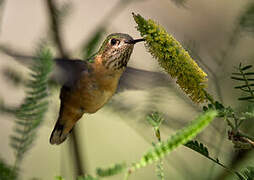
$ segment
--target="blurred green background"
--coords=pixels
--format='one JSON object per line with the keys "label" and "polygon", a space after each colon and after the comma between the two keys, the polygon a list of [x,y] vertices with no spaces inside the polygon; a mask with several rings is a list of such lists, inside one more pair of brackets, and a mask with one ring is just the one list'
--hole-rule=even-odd
{"label": "blurred green background", "polygon": [[[109,34],[116,32],[126,33],[135,38],[140,38],[139,32],[135,29],[136,25],[132,17],[131,12],[138,13],[159,23],[183,45],[208,75],[209,83],[208,91],[225,104],[241,110],[247,107],[248,103],[241,103],[236,99],[242,94],[232,87],[238,84],[230,79],[231,73],[235,71],[234,66],[238,66],[240,62],[254,65],[253,38],[253,29],[246,29],[239,24],[239,20],[250,6],[253,5],[253,1],[247,1],[232,0],[228,1],[214,0],[124,0],[76,0],[70,1],[56,0],[57,5],[65,8],[62,17],[60,26],[63,43],[72,58],[84,58],[83,46],[102,26],[105,31],[100,42]],[[133,78],[128,82],[130,87],[114,96],[110,103],[93,115],[85,115],[76,126],[78,145],[83,172],[93,174],[96,168],[123,161],[130,163],[140,158],[145,151],[151,147],[151,143],[156,141],[153,131],[145,119],[147,113],[158,110],[163,113],[165,120],[161,128],[163,139],[185,125],[202,111],[202,107],[194,104],[187,98],[169,77],[158,85],[158,79],[146,82],[146,77],[138,77],[138,74],[133,74]],[[49,15],[45,0],[29,0],[23,1],[7,0],[2,2],[0,10],[0,45],[6,45],[24,54],[33,55],[37,44],[40,39],[52,40],[52,34],[49,24]],[[49,137],[57,118],[59,107],[59,89],[51,91],[50,108],[45,121],[38,131],[38,136],[33,147],[23,160],[21,171],[21,179],[26,180],[35,177],[42,179],[53,179],[56,175],[60,175],[67,179],[74,179],[77,173],[77,169],[73,147],[73,143],[70,139],[59,146],[53,146],[49,144]],[[197,179],[234,179],[231,175],[198,154],[188,149],[181,147],[164,159],[165,178],[178,180]],[[213,157],[217,157],[228,166],[238,169],[253,164],[254,155],[252,151],[238,151],[233,148],[233,144],[227,139],[227,130],[226,123],[221,120],[215,120],[197,139],[208,146]],[[13,128],[14,117],[0,113],[0,157],[10,164],[14,162],[14,155],[12,150],[9,146],[9,136]],[[157,63],[146,50],[142,43],[136,45],[129,64],[130,67],[153,72],[163,72]],[[1,72],[0,79],[0,96],[6,104],[15,106],[19,105],[24,97],[24,87],[12,84]],[[28,75],[27,68],[6,54],[0,53],[0,72],[8,67],[17,70],[25,79]],[[135,180],[152,180],[157,179],[154,169],[154,164],[135,173],[129,178]],[[246,131],[253,134],[253,122],[248,124]],[[108,178],[109,179],[122,179],[123,174]],[[54,56],[59,56],[57,49]],[[254,15],[252,15],[252,19],[254,23]]]}

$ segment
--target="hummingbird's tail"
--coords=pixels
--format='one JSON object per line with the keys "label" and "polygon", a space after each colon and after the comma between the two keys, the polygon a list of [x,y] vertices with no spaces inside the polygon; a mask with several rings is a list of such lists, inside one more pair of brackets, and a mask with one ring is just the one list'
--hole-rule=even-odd
{"label": "hummingbird's tail", "polygon": [[50,143],[53,144],[59,145],[60,144],[65,141],[68,136],[70,133],[75,123],[71,124],[68,125],[70,126],[66,126],[66,123],[62,123],[60,122],[62,121],[58,120],[51,134],[50,139]]}

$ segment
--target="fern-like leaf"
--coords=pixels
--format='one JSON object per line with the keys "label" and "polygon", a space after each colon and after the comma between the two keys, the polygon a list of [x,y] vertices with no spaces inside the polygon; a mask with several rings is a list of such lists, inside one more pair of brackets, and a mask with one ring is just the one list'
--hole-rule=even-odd
{"label": "fern-like leaf", "polygon": [[247,167],[246,170],[245,169],[242,173],[247,179],[248,180],[253,180],[254,178],[254,167]]}
{"label": "fern-like leaf", "polygon": [[238,98],[238,100],[252,101],[253,103],[254,97],[254,87],[253,89],[254,84],[249,82],[251,82],[254,81],[254,71],[249,71],[252,69],[252,65],[242,66],[241,62],[239,65],[239,67],[237,67],[237,73],[233,73],[231,74],[235,76],[232,76],[231,79],[236,80],[240,82],[244,81],[244,84],[243,84],[236,86],[235,85],[235,89],[239,89],[246,95],[243,97]]}
{"label": "fern-like leaf", "polygon": [[200,143],[197,141],[190,141],[186,143],[185,146],[195,151],[204,156],[208,159],[212,161],[218,165],[222,167],[228,171],[235,174],[239,179],[243,178],[243,177],[240,173],[236,171],[231,169],[220,162],[218,158],[214,159],[215,158],[210,157],[209,153],[208,148],[201,143]]}
{"label": "fern-like leaf", "polygon": [[64,178],[60,176],[56,176],[55,179],[56,180],[64,180]]}
{"label": "fern-like leaf", "polygon": [[194,121],[184,128],[176,133],[176,134],[168,138],[168,140],[158,144],[154,148],[143,155],[143,156],[140,161],[132,165],[131,170],[132,171],[134,171],[149,164],[153,163],[164,157],[164,156],[168,154],[181,145],[184,144],[189,141],[193,138],[199,133],[216,117],[217,113],[216,111],[209,111],[196,118]]}
{"label": "fern-like leaf", "polygon": [[0,179],[3,180],[16,180],[17,176],[16,172],[12,170],[14,169],[13,168],[5,163],[1,158],[0,161]]}
{"label": "fern-like leaf", "polygon": [[201,143],[200,143],[197,141],[190,141],[186,143],[185,146],[186,146],[203,155],[207,157],[209,157],[209,155],[208,148]]}
{"label": "fern-like leaf", "polygon": [[10,140],[11,147],[15,150],[16,160],[15,164],[15,168],[18,168],[18,166],[23,157],[24,153],[28,151],[32,144],[35,138],[36,130],[42,122],[45,114],[47,110],[48,104],[47,98],[48,96],[48,90],[47,85],[49,73],[51,72],[53,60],[52,62],[52,55],[49,50],[44,47],[38,51],[36,62],[31,68],[30,79],[26,85],[27,90],[25,99],[23,104],[17,109],[13,113],[17,119],[15,122],[14,132],[11,136],[11,142]]}
{"label": "fern-like leaf", "polygon": [[[163,116],[158,112],[154,112],[150,114],[149,114],[146,119],[147,119],[148,123],[154,128],[155,135],[157,138],[158,142],[161,142],[160,128],[159,130],[161,123],[165,120],[161,117]],[[156,168],[156,172],[157,176],[160,180],[164,180],[163,162],[162,160],[161,160],[157,163]],[[153,145],[155,146],[154,142]]]}
{"label": "fern-like leaf", "polygon": [[238,176],[238,179],[241,180],[253,180],[254,178],[254,167],[252,166],[248,167],[246,169],[241,172],[241,176]]}
{"label": "fern-like leaf", "polygon": [[85,175],[87,176],[81,176],[76,179],[78,180],[98,180],[98,178],[95,178],[89,175]]}
{"label": "fern-like leaf", "polygon": [[155,128],[158,128],[161,124],[163,121],[162,115],[158,112],[154,112],[150,114],[146,117],[146,119],[151,126]]}
{"label": "fern-like leaf", "polygon": [[126,164],[124,163],[120,164],[114,164],[114,165],[110,167],[105,169],[99,168],[97,168],[96,172],[98,176],[103,177],[112,176],[120,173],[124,170],[126,169]]}

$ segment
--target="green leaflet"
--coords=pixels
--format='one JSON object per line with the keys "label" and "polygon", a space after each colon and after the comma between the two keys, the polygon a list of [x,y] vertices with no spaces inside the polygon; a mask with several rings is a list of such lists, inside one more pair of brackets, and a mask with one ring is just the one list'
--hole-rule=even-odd
{"label": "green leaflet", "polygon": [[17,174],[14,170],[13,172],[13,167],[12,167],[8,165],[1,159],[0,160],[0,179],[3,180],[14,180],[17,178]]}
{"label": "green leaflet", "polygon": [[242,176],[238,176],[238,179],[243,180],[253,180],[254,178],[254,167],[253,166],[249,166],[251,167],[248,167],[241,172]]}
{"label": "green leaflet", "polygon": [[[152,112],[154,113],[150,113],[146,118],[146,119],[150,125],[154,128],[155,135],[157,138],[158,142],[161,142],[160,127],[161,124],[164,120],[162,116],[163,115],[158,112]],[[163,161],[161,160],[157,163],[156,168],[156,172],[157,176],[160,180],[164,180],[165,178],[163,165]],[[154,142],[153,145],[155,145]]]}
{"label": "green leaflet", "polygon": [[16,161],[14,167],[17,169],[24,155],[30,148],[35,138],[36,134],[36,130],[42,122],[47,111],[48,105],[47,96],[48,98],[48,76],[51,71],[53,63],[52,56],[51,52],[46,47],[42,47],[38,52],[36,61],[31,68],[32,73],[30,73],[30,79],[26,85],[26,97],[22,105],[18,109],[10,111],[10,113],[14,114],[17,119],[15,122],[14,132],[10,138],[10,143],[11,147],[15,150]]}
{"label": "green leaflet", "polygon": [[64,180],[64,178],[60,176],[56,176],[55,179],[56,180]]}
{"label": "green leaflet", "polygon": [[99,168],[97,168],[96,172],[98,176],[103,177],[112,176],[120,173],[124,170],[126,169],[126,164],[124,163],[120,163],[122,164],[114,164],[114,165],[110,167],[105,169]]}
{"label": "green leaflet", "polygon": [[132,171],[134,171],[142,167],[144,167],[156,161],[157,161],[165,156],[181,145],[186,143],[192,139],[199,133],[216,117],[217,113],[216,111],[209,111],[201,115],[193,121],[187,126],[180,130],[174,135],[170,136],[167,141],[163,141],[162,143],[158,143],[153,149],[144,154],[140,161],[132,165],[131,170]]}
{"label": "green leaflet", "polygon": [[207,147],[203,145],[204,144],[197,142],[199,141],[190,141],[186,143],[185,146],[190,147],[188,148],[192,149],[197,152],[207,157],[209,157],[209,153]]}
{"label": "green leaflet", "polygon": [[98,180],[98,178],[95,178],[89,175],[85,175],[87,176],[81,176],[76,179],[78,180]]}
{"label": "green leaflet", "polygon": [[[253,70],[252,65],[248,65],[244,66],[240,63],[238,67],[236,68],[238,72],[236,73],[232,73],[231,79],[235,80],[239,82],[239,85],[234,87],[236,88],[234,89],[238,89],[242,91],[244,95],[243,97],[239,97],[238,100],[245,101],[253,102],[254,100],[254,87],[253,89],[254,83],[253,85],[254,78],[254,74]],[[245,84],[240,84],[240,83],[244,83]]]}

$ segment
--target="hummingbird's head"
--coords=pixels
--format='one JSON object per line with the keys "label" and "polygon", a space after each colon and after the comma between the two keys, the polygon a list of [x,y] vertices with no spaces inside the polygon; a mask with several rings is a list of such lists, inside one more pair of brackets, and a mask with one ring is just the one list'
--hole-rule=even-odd
{"label": "hummingbird's head", "polygon": [[102,59],[102,63],[107,69],[111,69],[115,70],[120,69],[126,67],[129,60],[134,47],[134,44],[141,41],[144,41],[144,39],[138,39],[134,40],[130,35],[121,33],[113,33],[115,34],[110,34],[103,43],[99,51],[100,56],[101,54]]}

